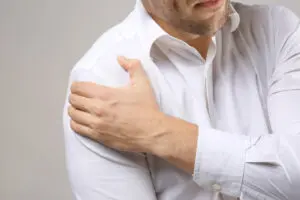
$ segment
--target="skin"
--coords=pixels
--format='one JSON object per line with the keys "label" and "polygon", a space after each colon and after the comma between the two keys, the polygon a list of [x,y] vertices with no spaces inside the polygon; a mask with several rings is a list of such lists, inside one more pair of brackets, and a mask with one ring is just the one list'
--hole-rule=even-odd
{"label": "skin", "polygon": [[186,42],[198,50],[201,55],[205,58],[212,36],[224,25],[228,18],[229,14],[229,10],[230,0],[223,0],[222,6],[217,8],[211,8],[199,7],[195,6],[195,3],[200,2],[195,0],[142,0],[145,7],[148,12],[157,23],[168,33],[173,36]]}
{"label": "skin", "polygon": [[[69,97],[70,106],[67,112],[71,118],[70,125],[74,132],[103,144],[109,147],[120,151],[149,153],[162,158],[191,174],[193,173],[197,144],[198,134],[201,134],[201,128],[196,125],[185,121],[165,114],[161,112],[155,98],[154,92],[150,82],[139,60],[129,59],[119,56],[118,61],[121,67],[125,69],[130,75],[130,83],[124,87],[116,88],[112,88],[88,82],[74,82],[71,87],[71,93]],[[159,25],[171,35],[185,41],[198,50],[205,58],[212,35],[224,25],[228,16],[228,9],[229,1],[225,0],[221,7],[216,10],[208,8],[196,8],[192,6],[195,0],[144,0],[143,2],[147,11]]]}

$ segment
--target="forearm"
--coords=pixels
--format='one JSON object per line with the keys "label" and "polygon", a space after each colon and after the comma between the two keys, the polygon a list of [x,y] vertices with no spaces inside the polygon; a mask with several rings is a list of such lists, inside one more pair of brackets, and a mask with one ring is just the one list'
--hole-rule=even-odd
{"label": "forearm", "polygon": [[[299,194],[295,188],[299,187],[299,171],[297,166],[299,162],[299,135],[292,134],[276,133],[269,135],[263,133],[259,136],[252,137],[211,129],[204,129],[199,135],[197,126],[189,123],[183,120],[166,116],[161,125],[165,129],[156,139],[152,148],[152,153],[168,161],[179,168],[191,174],[195,173],[194,180],[198,185],[207,190],[215,190],[234,197],[239,197],[243,194],[246,198],[255,198],[257,194],[264,198],[282,199],[286,196],[292,199]],[[300,129],[296,126],[286,130],[287,133],[297,133]],[[198,166],[194,163],[201,163]]]}
{"label": "forearm", "polygon": [[185,171],[191,174],[193,173],[196,153],[197,146],[198,130],[198,126],[187,122],[183,120],[173,117],[164,115],[161,125],[162,129],[160,129],[159,137],[154,140],[153,145],[150,152],[157,156],[166,160],[172,164]]}

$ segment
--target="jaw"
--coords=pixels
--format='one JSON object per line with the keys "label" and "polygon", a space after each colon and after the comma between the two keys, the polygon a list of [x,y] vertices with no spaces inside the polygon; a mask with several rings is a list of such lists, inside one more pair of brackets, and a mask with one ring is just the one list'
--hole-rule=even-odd
{"label": "jaw", "polygon": [[222,28],[227,21],[229,16],[230,6],[230,1],[226,0],[225,5],[224,5],[218,9],[220,10],[216,10],[216,12],[208,13],[207,16],[201,15],[203,16],[197,16],[197,14],[192,15],[192,14],[188,17],[184,17],[178,18],[180,17],[174,15],[173,17],[173,21],[170,21],[169,24],[173,24],[173,26],[186,32],[202,36],[211,36],[215,34],[218,30]]}

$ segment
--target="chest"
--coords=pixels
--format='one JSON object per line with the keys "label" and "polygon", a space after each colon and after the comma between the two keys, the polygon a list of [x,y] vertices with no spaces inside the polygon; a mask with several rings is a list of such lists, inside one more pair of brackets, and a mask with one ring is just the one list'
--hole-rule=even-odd
{"label": "chest", "polygon": [[181,118],[192,123],[196,123],[200,126],[209,126],[224,131],[247,135],[255,135],[268,129],[267,110],[267,106],[265,100],[267,95],[263,89],[267,83],[262,83],[257,69],[265,66],[254,65],[242,59],[236,60],[232,58],[227,59],[216,59],[210,63],[202,63],[198,60],[181,61],[174,62],[170,61],[158,62],[156,64],[163,79],[164,86],[160,86],[159,91],[161,100],[160,105],[162,110],[168,114]]}
{"label": "chest", "polygon": [[[223,62],[216,61],[207,66],[209,70],[206,70],[204,65],[197,68],[195,65],[183,66],[176,66],[171,62],[167,62],[162,65],[157,64],[165,85],[160,87],[160,104],[162,111],[170,115],[178,117],[192,123],[197,123],[201,131],[201,126],[211,126],[214,128],[234,134],[253,135],[260,135],[268,129],[265,107],[264,96],[261,83],[258,79],[257,73],[254,67],[260,67],[247,64],[242,60],[234,62],[230,58],[230,62],[222,61]],[[158,200],[165,200],[170,199],[174,200],[185,199],[218,199],[217,195],[206,191],[202,191],[192,179],[192,176],[174,167],[168,163],[158,158],[149,156],[149,164],[155,189],[158,195]],[[180,68],[185,66],[185,71]]]}

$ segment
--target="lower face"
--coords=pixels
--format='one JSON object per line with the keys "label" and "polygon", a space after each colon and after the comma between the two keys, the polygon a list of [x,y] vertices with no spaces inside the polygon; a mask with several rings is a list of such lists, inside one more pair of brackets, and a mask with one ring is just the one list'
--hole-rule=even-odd
{"label": "lower face", "polygon": [[152,13],[166,22],[170,25],[176,28],[189,33],[201,35],[205,36],[209,36],[213,35],[224,25],[228,18],[229,14],[229,10],[230,0],[148,0],[154,9]]}

